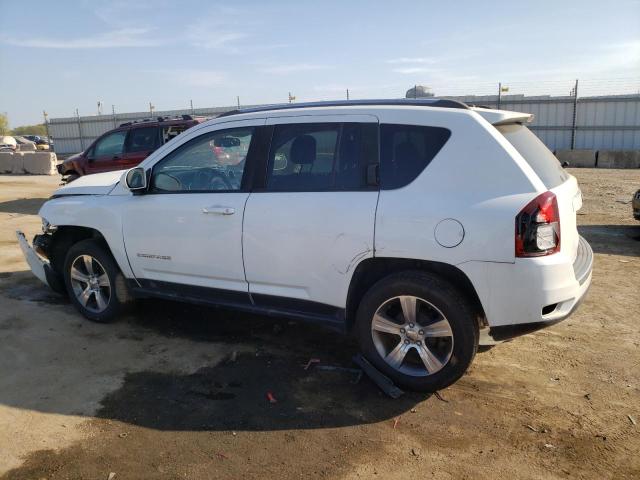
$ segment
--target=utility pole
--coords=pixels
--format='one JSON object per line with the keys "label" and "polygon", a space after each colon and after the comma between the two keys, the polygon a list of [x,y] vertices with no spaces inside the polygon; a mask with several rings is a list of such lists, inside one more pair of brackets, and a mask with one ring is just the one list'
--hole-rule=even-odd
{"label": "utility pole", "polygon": [[578,92],[578,79],[576,79],[574,88],[573,89],[573,110],[572,121],[571,144],[571,150],[575,150],[575,142],[577,122],[577,114]]}
{"label": "utility pole", "polygon": [[81,150],[84,150],[84,142],[81,125],[81,124],[78,107],[77,109],[76,107],[75,112],[77,121],[79,140],[80,140]]}
{"label": "utility pole", "polygon": [[291,103],[296,100],[296,98],[294,95],[293,97],[290,91],[288,94],[288,99],[290,104]]}
{"label": "utility pole", "polygon": [[190,100],[191,114],[194,115],[195,113],[193,104],[193,100]]}
{"label": "utility pole", "polygon": [[112,104],[112,116],[114,128],[116,128],[117,124],[115,108],[115,106],[116,105]]}
{"label": "utility pole", "polygon": [[509,87],[507,86],[503,86],[502,83],[499,83],[498,88],[498,92],[497,109],[500,109],[501,107],[502,94],[503,92],[507,92],[509,91]]}
{"label": "utility pole", "polygon": [[48,119],[48,115],[46,111],[44,109],[43,111],[44,121],[46,132],[47,137],[50,143],[51,140],[49,130]]}
{"label": "utility pole", "polygon": [[346,99],[349,100],[349,89],[346,89]]}
{"label": "utility pole", "polygon": [[240,99],[238,95],[237,97],[237,106],[239,110],[240,108]]}
{"label": "utility pole", "polygon": [[155,107],[150,101],[149,103],[149,107],[150,115],[153,116],[153,114]]}
{"label": "utility pole", "polygon": [[415,84],[414,87],[414,99],[417,99],[417,84]]}

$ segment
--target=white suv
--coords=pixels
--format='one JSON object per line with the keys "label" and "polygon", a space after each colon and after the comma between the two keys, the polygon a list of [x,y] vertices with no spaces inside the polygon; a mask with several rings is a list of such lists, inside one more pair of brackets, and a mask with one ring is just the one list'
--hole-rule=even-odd
{"label": "white suv", "polygon": [[454,383],[468,368],[480,344],[494,343],[558,322],[572,313],[590,286],[593,255],[590,246],[577,234],[576,213],[583,201],[576,181],[524,124],[532,119],[530,114],[470,107],[450,100],[427,99],[298,104],[232,112],[191,129],[156,150],[137,169],[86,176],[58,190],[41,209],[44,233],[35,237],[33,250],[19,231],[17,235],[33,272],[57,291],[67,292],[75,306],[88,318],[102,323],[114,319],[131,298],[151,296],[225,306],[271,315],[320,322],[355,335],[366,358],[401,387],[431,392]]}

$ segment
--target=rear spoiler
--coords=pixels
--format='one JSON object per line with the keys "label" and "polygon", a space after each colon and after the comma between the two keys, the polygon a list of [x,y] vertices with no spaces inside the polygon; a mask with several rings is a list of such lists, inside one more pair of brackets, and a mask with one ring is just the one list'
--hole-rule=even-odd
{"label": "rear spoiler", "polygon": [[481,115],[486,120],[494,126],[517,123],[529,123],[533,121],[534,115],[529,113],[509,111],[505,110],[496,110],[488,108],[475,107],[471,107],[471,110]]}

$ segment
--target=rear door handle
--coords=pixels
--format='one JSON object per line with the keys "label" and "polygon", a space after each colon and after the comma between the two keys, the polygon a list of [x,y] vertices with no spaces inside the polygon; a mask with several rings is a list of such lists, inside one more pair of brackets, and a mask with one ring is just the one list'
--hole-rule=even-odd
{"label": "rear door handle", "polygon": [[204,208],[203,208],[202,212],[205,214],[230,215],[232,215],[235,213],[235,209],[231,207],[221,206],[212,206]]}

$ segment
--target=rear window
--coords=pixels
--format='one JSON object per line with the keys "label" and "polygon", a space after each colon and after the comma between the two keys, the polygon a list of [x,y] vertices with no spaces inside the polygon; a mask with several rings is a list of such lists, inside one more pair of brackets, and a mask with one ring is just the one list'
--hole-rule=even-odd
{"label": "rear window", "polygon": [[496,127],[515,148],[528,163],[547,188],[551,189],[565,182],[569,177],[562,167],[560,163],[553,154],[536,135],[523,125],[517,124],[509,124]]}
{"label": "rear window", "polygon": [[416,179],[438,153],[450,137],[451,133],[447,128],[394,124],[382,124],[380,128],[381,134],[380,176],[381,188],[385,190],[404,187]]}

